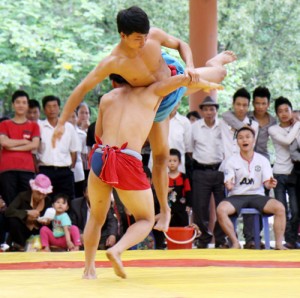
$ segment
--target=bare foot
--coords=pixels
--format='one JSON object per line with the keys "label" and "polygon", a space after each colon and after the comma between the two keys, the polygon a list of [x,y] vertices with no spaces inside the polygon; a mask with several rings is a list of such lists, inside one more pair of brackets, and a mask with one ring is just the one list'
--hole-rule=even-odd
{"label": "bare foot", "polygon": [[106,255],[107,257],[111,262],[116,275],[124,279],[126,278],[126,274],[125,274],[121,259],[120,258],[120,254],[116,252],[113,251],[113,248],[106,250]]}
{"label": "bare foot", "polygon": [[97,278],[95,270],[95,268],[88,268],[86,269],[85,269],[83,274],[82,277],[84,279],[95,279]]}
{"label": "bare foot", "polygon": [[275,250],[288,250],[288,248],[280,243],[281,244],[275,244]]}
{"label": "bare foot", "polygon": [[45,247],[40,250],[42,252],[51,252],[50,248],[49,247]]}
{"label": "bare foot", "polygon": [[158,219],[157,223],[155,224],[154,229],[164,232],[167,232],[168,230],[171,217],[171,215],[170,211],[166,211],[168,212],[160,212],[157,216],[156,214],[156,219]]}
{"label": "bare foot", "polygon": [[237,241],[238,242],[233,242],[231,248],[234,249],[241,249],[241,246],[239,242]]}
{"label": "bare foot", "polygon": [[74,246],[73,248],[68,251],[79,251],[79,246]]}
{"label": "bare foot", "polygon": [[237,57],[233,51],[223,51],[211,59],[205,64],[208,66],[217,66],[224,65],[230,63],[231,63],[237,59]]}

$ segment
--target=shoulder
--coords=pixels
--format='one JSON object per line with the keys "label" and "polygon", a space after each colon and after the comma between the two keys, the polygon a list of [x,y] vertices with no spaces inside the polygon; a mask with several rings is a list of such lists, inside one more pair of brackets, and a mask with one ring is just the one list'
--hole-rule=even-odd
{"label": "shoulder", "polygon": [[148,38],[151,40],[155,40],[160,42],[164,40],[166,38],[167,34],[166,32],[159,28],[155,27],[151,27],[149,31]]}
{"label": "shoulder", "polygon": [[174,118],[178,119],[179,122],[185,125],[191,126],[191,124],[187,117],[186,117],[182,115],[177,112]]}
{"label": "shoulder", "polygon": [[279,130],[280,126],[277,124],[275,124],[273,125],[268,128],[268,132],[271,133],[273,133]]}
{"label": "shoulder", "polygon": [[269,160],[264,156],[262,154],[255,152],[254,153],[254,159],[258,162],[266,164],[270,164]]}

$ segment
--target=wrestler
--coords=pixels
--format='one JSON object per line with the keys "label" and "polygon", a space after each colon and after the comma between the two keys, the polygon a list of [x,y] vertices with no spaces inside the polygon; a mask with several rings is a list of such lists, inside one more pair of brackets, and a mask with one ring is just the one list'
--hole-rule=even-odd
{"label": "wrestler", "polygon": [[[96,278],[95,265],[95,257],[102,227],[105,221],[110,204],[111,193],[113,186],[117,191],[119,196],[126,209],[135,217],[135,223],[131,225],[121,239],[111,248],[107,250],[106,254],[111,261],[116,274],[122,278],[126,277],[120,257],[122,252],[145,239],[154,225],[154,205],[152,191],[148,180],[143,170],[142,158],[140,152],[152,126],[154,118],[160,102],[164,96],[180,86],[187,85],[191,79],[183,75],[177,75],[152,84],[147,87],[132,87],[121,77],[117,75],[110,75],[117,88],[103,96],[100,103],[95,132],[97,141],[92,150],[91,163],[91,169],[88,180],[88,190],[91,208],[90,215],[84,231],[85,261],[85,267],[83,278],[90,279]],[[199,80],[199,83],[191,83],[199,88],[222,89],[220,85]]]}
{"label": "wrestler", "polygon": [[[143,10],[137,7],[131,7],[119,12],[117,18],[118,31],[121,39],[119,43],[108,56],[101,61],[74,90],[68,99],[53,135],[53,142],[61,137],[64,130],[63,126],[75,109],[83,99],[85,95],[99,83],[112,73],[118,74],[125,78],[128,83],[133,86],[148,86],[154,82],[170,77],[172,72],[189,74],[194,82],[199,82],[200,77],[205,80],[218,83],[222,81],[226,74],[224,65],[233,61],[236,59],[234,53],[227,51],[220,54],[207,62],[206,67],[194,69],[191,49],[188,44],[172,36],[157,28],[150,28],[148,16]],[[164,100],[159,110],[153,126],[149,134],[149,138],[153,155],[153,181],[161,208],[160,218],[155,227],[157,230],[167,231],[170,218],[170,209],[167,203],[168,187],[167,165],[169,152],[168,141],[169,120],[168,115],[184,94],[189,94],[200,90],[196,87],[178,89]],[[179,53],[186,65],[185,69],[174,59],[168,55],[162,55],[161,46],[178,50]],[[171,70],[167,64],[171,64],[175,66],[176,70],[171,65]]]}

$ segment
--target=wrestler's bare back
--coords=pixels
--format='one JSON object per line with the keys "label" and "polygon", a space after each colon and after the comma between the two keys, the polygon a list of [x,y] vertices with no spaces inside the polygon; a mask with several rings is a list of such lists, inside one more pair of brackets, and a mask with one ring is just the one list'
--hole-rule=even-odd
{"label": "wrestler's bare back", "polygon": [[115,146],[119,147],[125,143],[128,142],[127,148],[140,152],[143,145],[153,124],[153,121],[156,113],[157,105],[161,98],[149,91],[149,88],[141,87],[137,87],[133,88],[128,85],[124,85],[111,91],[102,97],[100,104],[99,113],[96,124],[95,134],[100,137],[104,145]]}

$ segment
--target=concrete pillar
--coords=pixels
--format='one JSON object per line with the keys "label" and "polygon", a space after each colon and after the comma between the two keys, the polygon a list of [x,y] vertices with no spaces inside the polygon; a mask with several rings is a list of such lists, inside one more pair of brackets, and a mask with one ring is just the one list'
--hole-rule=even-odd
{"label": "concrete pillar", "polygon": [[[217,54],[217,0],[189,0],[190,33],[190,45],[192,50],[195,67],[201,67],[205,66],[205,62]],[[208,94],[201,91],[191,95],[190,94],[189,101],[190,111],[195,110],[199,111],[198,106],[207,95],[209,95],[216,99],[216,91]]]}

